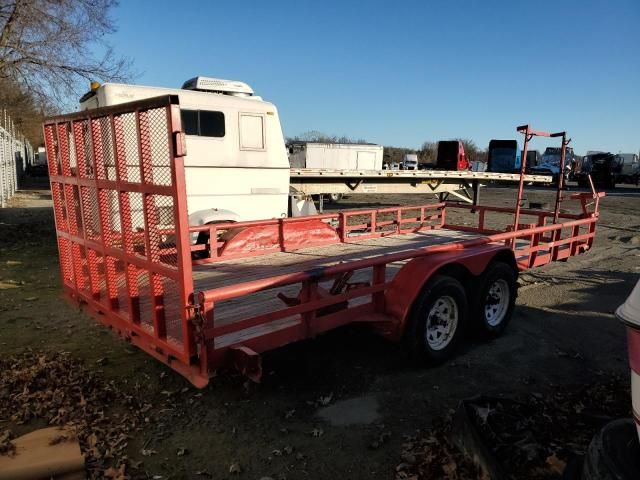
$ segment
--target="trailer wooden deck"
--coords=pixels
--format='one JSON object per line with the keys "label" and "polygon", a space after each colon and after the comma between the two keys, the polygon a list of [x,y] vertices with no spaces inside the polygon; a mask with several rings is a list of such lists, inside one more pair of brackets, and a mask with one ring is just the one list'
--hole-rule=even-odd
{"label": "trailer wooden deck", "polygon": [[[194,292],[210,290],[240,283],[263,279],[296,272],[310,272],[341,263],[368,259],[392,253],[406,252],[427,246],[443,244],[480,237],[476,234],[447,229],[437,229],[425,231],[358,240],[326,246],[308,248],[287,252],[280,252],[264,255],[219,261],[211,264],[193,266]],[[274,296],[274,291],[265,291],[216,304],[215,310],[216,326],[225,325],[249,316],[283,307],[282,301]],[[371,270],[360,270],[351,278],[349,282],[367,282],[371,280]],[[391,279],[406,261],[389,263],[386,273],[387,280]],[[299,289],[297,285],[278,289],[287,296],[295,297]],[[329,279],[327,289],[332,284]]]}

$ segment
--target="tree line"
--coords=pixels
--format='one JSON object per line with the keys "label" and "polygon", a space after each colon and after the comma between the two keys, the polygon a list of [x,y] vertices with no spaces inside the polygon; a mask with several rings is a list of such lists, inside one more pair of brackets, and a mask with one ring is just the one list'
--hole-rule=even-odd
{"label": "tree line", "polygon": [[91,80],[110,81],[123,81],[131,77],[131,64],[128,59],[116,55],[106,38],[115,31],[115,24],[110,15],[117,4],[115,0],[0,0],[0,108],[8,111],[20,131],[34,146],[42,143],[41,124],[43,117],[57,112],[76,102],[80,94]]}

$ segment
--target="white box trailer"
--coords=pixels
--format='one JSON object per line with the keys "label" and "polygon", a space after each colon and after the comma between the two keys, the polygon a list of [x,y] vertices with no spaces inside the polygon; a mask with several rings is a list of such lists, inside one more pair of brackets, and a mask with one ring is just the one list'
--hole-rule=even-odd
{"label": "white box trailer", "polygon": [[383,161],[383,146],[373,144],[355,144],[308,142],[294,142],[288,146],[289,154],[289,161],[292,168],[324,169],[341,170],[381,170]]}

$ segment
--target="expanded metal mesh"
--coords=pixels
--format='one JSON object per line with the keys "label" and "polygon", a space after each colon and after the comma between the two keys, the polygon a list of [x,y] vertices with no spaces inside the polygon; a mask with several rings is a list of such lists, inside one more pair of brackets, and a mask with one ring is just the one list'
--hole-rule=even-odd
{"label": "expanded metal mesh", "polygon": [[[187,362],[194,349],[188,334],[189,297],[192,293],[191,271],[186,220],[185,188],[179,180],[184,174],[175,154],[174,135],[179,124],[178,111],[167,97],[124,105],[119,107],[84,112],[47,121],[44,126],[59,247],[62,280],[68,292],[104,313],[106,322],[140,336],[170,355]],[[185,245],[184,254],[179,245]]]}

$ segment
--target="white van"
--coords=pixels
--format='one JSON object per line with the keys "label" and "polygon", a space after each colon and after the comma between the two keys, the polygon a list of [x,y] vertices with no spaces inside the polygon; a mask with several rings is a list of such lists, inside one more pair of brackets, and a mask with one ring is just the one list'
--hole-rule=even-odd
{"label": "white van", "polygon": [[186,136],[187,155],[184,159],[189,223],[195,225],[224,221],[238,221],[287,217],[288,208],[290,169],[277,110],[273,104],[262,100],[246,83],[203,77],[196,77],[186,82],[181,89],[174,89],[109,83],[99,86],[83,96],[80,102],[82,110],[107,106],[170,94],[178,96],[182,115],[182,126]]}
{"label": "white van", "polygon": [[404,154],[403,160],[402,160],[401,164],[401,168],[404,170],[417,170],[418,168],[418,158],[417,154]]}

